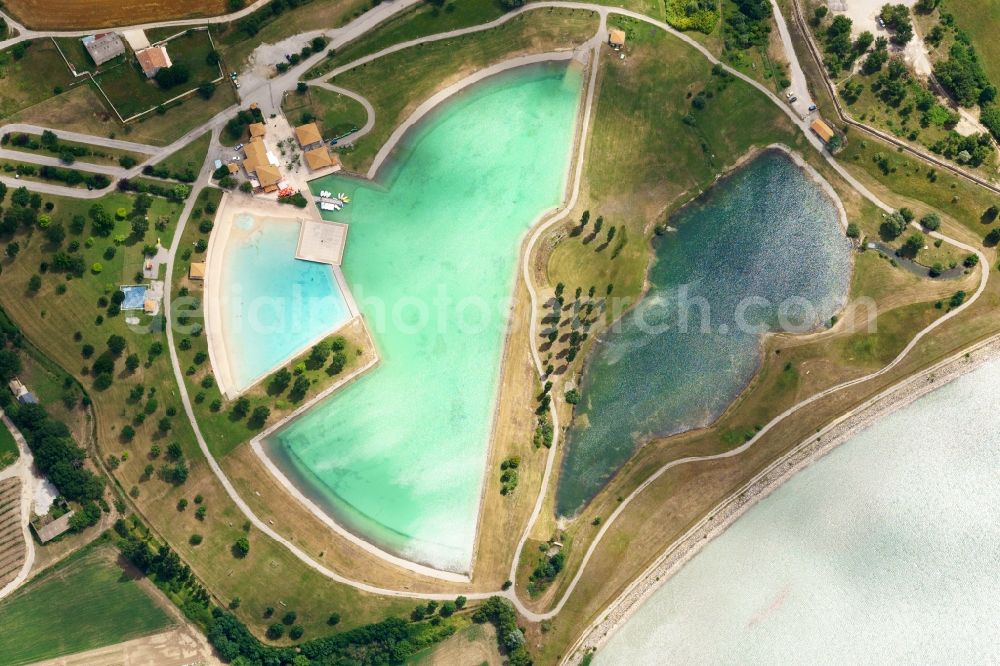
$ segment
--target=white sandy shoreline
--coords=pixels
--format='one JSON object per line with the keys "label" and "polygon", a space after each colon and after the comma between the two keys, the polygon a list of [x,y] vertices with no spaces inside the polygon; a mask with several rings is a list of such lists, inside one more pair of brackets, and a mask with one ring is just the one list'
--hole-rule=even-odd
{"label": "white sandy shoreline", "polygon": [[837,419],[775,461],[705,516],[686,533],[672,544],[648,569],[631,583],[584,632],[563,659],[562,664],[579,664],[587,653],[599,648],[640,609],[644,602],[703,548],[709,541],[723,532],[748,510],[794,475],[884,417],[910,404],[921,397],[1000,356],[1000,336],[993,336],[895,384]]}

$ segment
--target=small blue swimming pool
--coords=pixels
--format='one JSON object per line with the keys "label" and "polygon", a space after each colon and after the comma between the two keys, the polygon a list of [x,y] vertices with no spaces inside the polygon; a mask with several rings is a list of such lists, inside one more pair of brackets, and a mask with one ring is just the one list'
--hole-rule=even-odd
{"label": "small blue swimming pool", "polygon": [[124,285],[119,288],[124,293],[124,299],[121,304],[121,310],[143,310],[147,288],[141,285]]}

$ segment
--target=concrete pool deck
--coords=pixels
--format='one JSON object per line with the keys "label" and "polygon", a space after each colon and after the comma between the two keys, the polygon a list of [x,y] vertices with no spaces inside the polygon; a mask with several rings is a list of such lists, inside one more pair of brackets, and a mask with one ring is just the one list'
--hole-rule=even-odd
{"label": "concrete pool deck", "polygon": [[255,377],[244,386],[240,386],[234,371],[234,359],[225,334],[230,305],[223,295],[226,250],[233,240],[249,237],[249,233],[236,227],[234,221],[238,215],[249,215],[259,220],[264,219],[302,226],[311,223],[320,224],[308,218],[311,211],[315,214],[315,206],[308,206],[301,215],[290,216],[288,207],[266,200],[227,193],[223,197],[216,216],[216,226],[210,238],[205,260],[206,268],[203,303],[205,330],[210,360],[218,387],[226,400],[233,400],[258,383],[274,370],[359,316],[358,308],[338,265],[330,265],[332,277],[349,312],[349,321],[320,334],[286,355],[278,365]]}

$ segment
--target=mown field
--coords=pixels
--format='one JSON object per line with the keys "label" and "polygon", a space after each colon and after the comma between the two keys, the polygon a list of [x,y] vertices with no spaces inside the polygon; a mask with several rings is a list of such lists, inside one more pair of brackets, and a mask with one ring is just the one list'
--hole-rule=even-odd
{"label": "mown field", "polygon": [[101,0],[5,0],[5,8],[17,20],[32,29],[80,29],[132,25],[149,22],[217,15],[230,11],[227,0],[178,0],[170,2],[159,0],[120,0],[114,3]]}
{"label": "mown field", "polygon": [[[89,81],[75,81],[51,40],[32,40],[19,59],[11,48],[0,53],[0,121],[26,123],[107,137],[118,137],[153,145],[166,145],[236,102],[235,92],[230,85],[219,85],[209,101],[194,95],[165,109],[163,114],[153,113],[125,126],[118,121],[102,96]],[[124,102],[124,111],[146,110],[187,88],[182,85],[166,97],[153,83],[149,82],[127,62],[111,68],[100,80],[108,85],[110,98]],[[194,76],[209,75],[210,70],[204,60],[207,51],[200,49],[201,65],[193,71],[190,88],[197,87],[200,80]]]}
{"label": "mown field", "polygon": [[[234,558],[231,548],[237,538],[248,535],[243,528],[245,517],[233,504],[205,462],[182,407],[166,349],[166,334],[149,328],[146,316],[136,328],[125,325],[125,313],[110,316],[107,302],[120,284],[135,283],[135,273],[141,266],[142,244],[159,237],[165,246],[171,243],[181,205],[156,197],[149,212],[150,226],[143,241],[129,239],[131,210],[136,196],[117,192],[93,201],[43,197],[39,207],[56,224],[64,224],[68,235],[59,243],[50,242],[41,228],[22,229],[0,241],[20,245],[16,258],[5,257],[0,278],[0,302],[26,337],[48,357],[72,373],[88,390],[94,406],[98,459],[113,469],[112,475],[132,509],[142,514],[184,559],[207,588],[220,599],[242,598],[239,617],[262,636],[267,623],[262,610],[287,604],[295,609],[309,639],[335,632],[326,622],[331,612],[340,612],[343,618],[336,630],[348,629],[413,609],[409,600],[385,599],[359,593],[326,579],[301,564],[289,551],[257,532],[250,532],[251,552],[243,559]],[[116,361],[112,385],[103,389],[95,387],[91,367],[113,333],[126,339],[126,349]],[[172,483],[161,475],[169,445],[178,442],[189,472],[184,483]],[[50,267],[58,251],[83,256],[84,275],[70,278],[51,269],[40,272],[43,263]],[[123,207],[126,214],[106,237],[94,232],[89,210],[95,203],[113,216]],[[133,371],[126,369],[124,359],[135,353],[141,362]],[[77,214],[84,218],[84,227],[77,234],[71,225]],[[204,537],[197,546],[189,541],[194,533]],[[33,291],[30,283],[37,272],[41,282]],[[114,243],[117,235],[126,239],[121,245]],[[101,263],[100,272],[94,273],[93,263]],[[13,195],[9,192],[4,206],[9,206]],[[90,357],[85,344],[95,348]],[[191,506],[178,508],[182,499]],[[162,230],[154,226],[163,217]],[[126,426],[135,432],[127,437]]]}
{"label": "mown field", "polygon": [[393,45],[426,36],[489,22],[501,16],[505,10],[498,0],[464,0],[451,3],[444,11],[427,3],[421,3],[379,25],[361,39],[349,43],[337,51],[334,56],[326,59],[308,71],[305,78],[310,79],[324,75],[337,66],[343,65]]}
{"label": "mown field", "polygon": [[[603,60],[593,119],[593,133],[587,150],[585,187],[574,219],[589,207],[592,223],[597,216],[628,230],[628,240],[616,258],[571,234],[572,224],[556,232],[541,252],[550,286],[562,280],[571,294],[576,285],[615,283],[616,287],[636,295],[641,290],[654,223],[662,222],[677,205],[711,185],[714,178],[751,147],[779,141],[802,151],[839,192],[851,221],[860,225],[863,234],[877,234],[882,214],[852,190],[812,150],[775,104],[741,82],[713,75],[708,62],[670,37],[640,34],[626,60]],[[645,445],[562,535],[568,565],[538,607],[551,607],[565,589],[596,529],[594,520],[607,517],[624,497],[664,462],[677,458],[726,450],[792,404],[846,378],[861,376],[893,359],[917,332],[944,312],[934,304],[959,288],[972,291],[979,276],[974,272],[951,284],[915,278],[873,252],[856,258],[851,296],[872,296],[878,303],[878,328],[873,332],[852,329],[854,314],[845,314],[837,327],[807,337],[776,336],[766,341],[762,369],[749,388],[713,427]],[[826,400],[779,426],[738,459],[677,468],[646,489],[612,527],[588,565],[585,576],[562,612],[547,628],[529,627],[528,640],[538,661],[555,660],[580,627],[596,617],[607,602],[696,520],[747,478],[830,419],[900,377],[996,329],[997,288],[993,286],[960,323],[948,323],[946,332],[919,346],[897,372]],[[934,210],[942,214],[947,233],[976,244],[989,228],[979,221],[988,199],[943,175],[935,182],[905,158],[892,154],[894,170],[884,176],[872,161],[873,153],[883,148],[855,140],[843,159],[863,172],[865,182],[894,205],[911,205],[918,215]],[[558,529],[543,519],[520,562],[518,582],[527,580],[542,540]]]}
{"label": "mown field", "polygon": [[[119,165],[122,158],[130,159],[140,163],[147,158],[146,154],[66,140],[60,138],[57,145],[51,148],[39,144],[38,150],[25,146],[17,146],[12,141],[2,147],[6,149],[33,154],[37,154],[55,157],[59,157],[61,150],[66,147],[88,152],[74,157],[76,162],[104,165]],[[39,143],[40,135],[28,134],[32,142]]]}
{"label": "mown field", "polygon": [[[20,477],[16,476],[0,481],[0,589],[16,578],[24,564],[26,552],[26,544],[22,528],[21,483]],[[0,469],[4,465],[0,460]]]}
{"label": "mown field", "polygon": [[284,97],[281,109],[293,124],[305,123],[310,118],[316,122],[323,137],[328,140],[361,127],[367,122],[367,114],[363,106],[352,98],[322,88],[311,86],[305,94],[292,93]]}
{"label": "mown field", "polygon": [[[164,89],[144,75],[135,61],[131,60],[110,67],[104,66],[95,79],[123,118],[151,109],[180,94],[198,87],[201,83],[215,80],[221,75],[218,66],[210,64],[207,59],[213,49],[208,32],[204,30],[192,30],[168,42],[167,48],[174,66],[184,66],[190,71],[190,79],[185,83]],[[222,88],[229,88],[225,83]],[[172,29],[166,32],[177,32]]]}
{"label": "mown field", "polygon": [[24,42],[26,48],[20,58],[16,49],[10,48],[0,52],[0,120],[7,120],[15,113],[52,97],[69,88],[73,79],[54,44],[50,40],[41,39]]}
{"label": "mown field", "polygon": [[1000,26],[1000,4],[994,0],[947,0],[941,3],[941,11],[951,13],[955,18],[956,26],[969,35],[985,70],[993,82],[1000,82],[1000,41],[996,37],[997,26]]}
{"label": "mown field", "polygon": [[106,543],[87,549],[37,576],[14,594],[0,603],[0,615],[4,629],[0,634],[0,652],[4,664],[24,664],[113,644],[164,630],[175,623],[149,591],[137,582],[133,574],[117,564],[118,551]]}
{"label": "mown field", "polygon": [[170,173],[172,178],[189,182],[193,182],[197,176],[206,158],[212,133],[207,132],[200,136],[154,165],[154,169],[165,169]]}

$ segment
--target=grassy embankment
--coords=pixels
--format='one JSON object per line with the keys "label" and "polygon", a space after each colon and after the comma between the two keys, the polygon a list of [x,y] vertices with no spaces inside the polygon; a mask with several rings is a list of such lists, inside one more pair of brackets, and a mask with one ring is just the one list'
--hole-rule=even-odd
{"label": "grassy embankment", "polygon": [[364,56],[375,53],[390,46],[426,36],[486,23],[500,17],[505,11],[498,0],[464,0],[450,3],[443,10],[426,3],[419,4],[379,25],[361,39],[350,42],[307,72],[304,78],[313,79],[325,75],[338,66],[348,64]]}
{"label": "grassy embankment", "polygon": [[173,625],[174,621],[161,606],[163,600],[153,598],[154,592],[136,580],[136,572],[122,568],[116,561],[118,550],[108,544],[102,543],[81,551],[32,579],[23,587],[0,603],[0,617],[4,618],[5,631],[0,636],[0,650],[5,664],[25,664],[106,646],[162,631]]}
{"label": "grassy embankment", "polygon": [[[75,214],[88,219],[83,234],[69,233],[60,248],[77,241],[86,268],[83,276],[69,280],[51,271],[41,276],[41,287],[33,293],[26,286],[42,262],[51,263],[56,248],[45,240],[41,230],[19,231],[14,238],[22,248],[16,259],[5,259],[0,281],[0,301],[28,339],[46,355],[83,382],[93,400],[99,458],[106,463],[112,455],[120,461],[113,475],[124,496],[135,493],[130,502],[190,565],[209,590],[225,603],[236,595],[244,599],[238,615],[262,635],[266,622],[261,613],[266,606],[294,605],[310,638],[331,632],[325,620],[334,609],[345,617],[340,628],[349,628],[408,610],[409,603],[360,595],[309,570],[284,548],[258,534],[250,533],[251,553],[240,561],[231,556],[230,545],[242,535],[244,519],[206,465],[183,412],[166,351],[165,334],[144,329],[133,330],[124,323],[125,313],[111,318],[98,300],[109,297],[119,284],[132,283],[141,264],[142,241],[130,241],[117,247],[112,259],[103,258],[115,235],[129,235],[128,220],[120,220],[107,238],[92,233],[87,213],[93,202],[45,196],[53,205],[51,220],[69,225]],[[112,333],[125,337],[128,346],[122,357],[136,353],[142,362],[132,374],[125,369],[123,358],[117,359],[111,387],[96,390],[88,370]],[[154,197],[146,241],[158,235],[166,246],[170,243],[181,205]],[[187,482],[176,486],[158,477],[169,443],[180,443],[189,471]],[[115,192],[96,201],[112,215],[120,206],[130,210],[135,197]],[[201,520],[195,515],[194,496],[201,495],[207,511]],[[90,360],[81,355],[85,343],[96,348]],[[198,547],[188,543],[193,532],[205,537]],[[129,442],[121,436],[126,426],[136,431]],[[176,508],[181,498],[192,503],[184,512]],[[103,264],[100,274],[90,272],[94,262]],[[140,384],[144,388],[142,398],[131,397]],[[146,476],[145,465],[154,465],[153,476]],[[153,444],[161,449],[160,457],[153,458]],[[150,405],[150,392],[155,389],[155,404]],[[85,241],[93,234],[95,240],[90,248]],[[154,228],[163,217],[163,230]],[[149,353],[162,345],[161,354]]]}
{"label": "grassy embankment", "polygon": [[342,153],[341,158],[347,168],[360,172],[367,170],[375,155],[395,128],[422,102],[439,90],[493,63],[527,54],[542,53],[583,43],[594,34],[597,27],[597,15],[585,10],[544,9],[522,14],[497,28],[452,39],[435,42],[397,52],[336,76],[331,82],[364,95],[376,109],[376,121],[372,132],[358,141],[354,151]]}
{"label": "grassy embankment", "polygon": [[943,2],[940,9],[953,15],[957,26],[969,35],[984,68],[992,81],[996,82],[1000,81],[1000,43],[996,38],[996,26],[1000,24],[1000,5],[990,0],[959,0]]}
{"label": "grassy embankment", "polygon": [[207,132],[155,164],[152,167],[158,172],[166,172],[170,178],[187,182],[193,182],[205,161],[211,140],[211,132]]}
{"label": "grassy embankment", "polygon": [[316,122],[324,139],[328,140],[362,127],[367,121],[367,114],[363,106],[354,99],[326,89],[311,86],[305,94],[291,93],[285,96],[282,102],[282,111],[294,125],[310,121]]}
{"label": "grassy embankment", "polygon": [[[588,151],[587,195],[579,206],[605,218],[605,223],[635,229],[615,262],[571,235],[557,247],[548,262],[550,282],[564,280],[570,293],[575,285],[604,284],[612,280],[637,293],[646,264],[646,244],[652,223],[708,183],[686,177],[687,172],[710,180],[750,146],[778,140],[794,146],[804,144],[772,103],[737,81],[714,93],[691,127],[680,120],[687,111],[686,92],[715,85],[702,58],[662,37],[647,46],[651,54],[634,53],[630,61],[605,61],[592,143]],[[922,326],[940,314],[932,302],[956,289],[957,285],[918,280],[871,253],[858,257],[851,295],[872,295],[881,306],[875,338],[841,324],[826,332],[802,338],[775,336],[768,341],[763,368],[749,389],[714,427],[644,447],[567,531],[575,540],[568,569],[543,599],[554,600],[570,578],[596,529],[590,522],[611,512],[622,497],[667,460],[697,452],[708,453],[729,449],[779,411],[824,387],[867,372],[894,356]],[[727,493],[831,417],[888,383],[884,381],[826,401],[801,419],[781,425],[737,461],[679,467],[647,489],[613,527],[596,552],[581,586],[547,633],[530,632],[529,641],[543,640],[542,658],[553,658],[573,632],[585,624],[666,546]],[[805,148],[807,157],[834,185],[843,198],[850,218],[872,234],[882,218]],[[537,560],[537,542],[529,542],[521,569],[524,579]],[[942,346],[915,355],[917,365],[941,356]],[[969,340],[990,324],[963,333],[962,340],[943,346],[950,349]],[[602,192],[602,181],[616,186],[620,202]],[[656,147],[669,139],[669,146],[687,146],[667,152]],[[646,96],[635,94],[640,84],[657,94]],[[654,65],[666,59],[673,63],[669,71]],[[545,525],[534,536],[546,538]],[[645,212],[630,219],[629,210]],[[971,275],[962,286],[971,289]],[[657,531],[642,528],[657,523]]]}
{"label": "grassy embankment", "polygon": [[[535,419],[530,405],[532,396],[539,390],[529,359],[526,336],[528,296],[523,286],[519,284],[505,358],[491,457],[487,464],[487,488],[484,493],[483,520],[492,529],[479,531],[475,572],[477,588],[496,589],[503,582],[509,569],[512,552],[510,536],[521,531],[534,499],[544,466],[544,454],[532,445],[531,434]],[[366,580],[376,580],[385,585],[409,584],[412,590],[444,590],[446,585],[401,572],[373,558],[339,538],[280,489],[268,475],[262,473],[254,455],[245,447],[238,447],[223,460],[227,472],[241,490],[241,494],[262,517],[274,519],[277,529],[312,552],[320,552],[340,570],[356,572]],[[555,36],[569,25],[581,26],[571,39],[584,38],[592,34],[596,24],[589,12],[542,11],[529,13],[553,18],[541,22],[535,17],[530,21],[539,28],[524,40],[546,40],[539,50],[549,50],[565,43]],[[521,48],[522,39],[508,40],[509,34],[495,30],[478,33],[474,36],[482,41],[463,47],[468,51],[491,54],[491,58],[502,59],[504,50]],[[417,82],[417,90],[426,90],[433,85],[430,72],[441,61],[442,52],[429,46],[407,53],[408,67],[424,78]],[[522,456],[522,464],[517,492],[505,497],[499,494],[499,464],[510,455]],[[423,92],[410,103],[414,105],[430,92]],[[460,590],[458,586],[450,585],[446,589]],[[552,20],[561,27],[551,27]],[[386,65],[387,72],[396,65]],[[524,35],[519,26],[517,35]],[[477,68],[485,63],[478,61]]]}
{"label": "grassy embankment", "polygon": [[[27,123],[102,136],[119,136],[133,141],[155,145],[166,145],[235,102],[235,96],[230,86],[220,86],[209,101],[196,95],[169,107],[164,114],[154,113],[124,127],[114,116],[101,95],[87,79],[74,79],[50,39],[32,40],[21,58],[17,58],[12,47],[0,53],[0,121]],[[120,93],[126,98],[135,92],[127,85]],[[139,81],[143,88],[156,85]],[[123,71],[132,66],[126,64],[119,67]]]}

